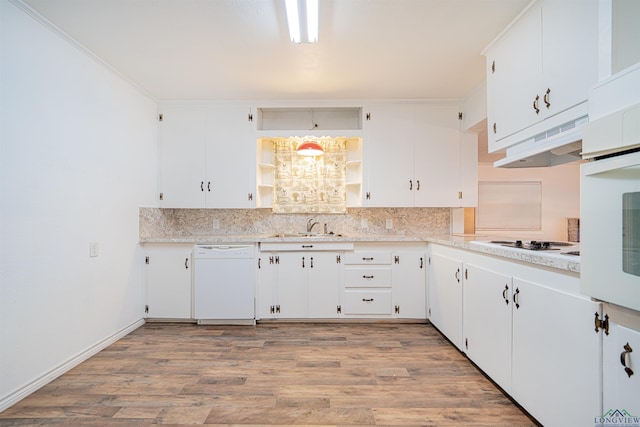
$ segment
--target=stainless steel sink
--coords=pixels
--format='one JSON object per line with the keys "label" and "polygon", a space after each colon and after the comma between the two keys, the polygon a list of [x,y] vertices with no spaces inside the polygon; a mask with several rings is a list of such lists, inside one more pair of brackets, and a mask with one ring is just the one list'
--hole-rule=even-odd
{"label": "stainless steel sink", "polygon": [[267,237],[278,238],[322,238],[343,237],[347,237],[343,234],[339,233],[276,233]]}

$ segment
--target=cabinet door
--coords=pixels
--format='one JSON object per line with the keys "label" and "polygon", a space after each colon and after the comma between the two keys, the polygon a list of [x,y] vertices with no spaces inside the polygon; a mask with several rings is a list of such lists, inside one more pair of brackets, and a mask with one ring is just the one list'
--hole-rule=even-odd
{"label": "cabinet door", "polygon": [[501,139],[529,126],[541,119],[540,115],[535,112],[533,105],[536,95],[540,97],[538,104],[543,105],[541,90],[542,68],[542,42],[541,7],[537,6],[514,27],[492,50],[488,55],[487,88],[488,120],[489,151],[492,152],[505,147],[499,143]]}
{"label": "cabinet door", "polygon": [[594,0],[569,1],[563,0],[547,0],[542,4],[543,70],[543,79],[540,96],[542,97],[546,90],[550,89],[547,99],[550,104],[549,108],[543,101],[539,103],[546,116],[556,114],[587,100],[589,88],[598,82],[597,69],[598,35],[598,1]]}
{"label": "cabinet door", "polygon": [[164,244],[145,248],[149,260],[146,275],[146,304],[148,308],[147,317],[162,319],[192,319],[191,310],[192,293],[191,278],[191,261],[192,245],[178,245]]}
{"label": "cabinet door", "polygon": [[426,256],[424,252],[416,251],[399,251],[393,253],[394,264],[392,270],[392,290],[394,310],[396,317],[411,319],[426,319]]}
{"label": "cabinet door", "polygon": [[366,131],[367,139],[364,145],[364,151],[367,182],[365,194],[365,205],[371,207],[413,207],[413,189],[415,185],[413,174],[413,135],[414,117],[412,105],[377,105],[369,108],[370,120],[366,120]]}
{"label": "cabinet door", "polygon": [[464,332],[465,336],[464,345],[467,356],[508,393],[511,388],[511,361],[512,305],[511,296],[512,288],[511,277],[506,275],[471,264],[465,264],[464,295]]}
{"label": "cabinet door", "polygon": [[460,189],[462,198],[458,200],[458,206],[463,207],[478,207],[478,135],[467,133],[462,135],[461,154],[461,167],[460,176],[461,182]]}
{"label": "cabinet door", "polygon": [[256,305],[257,319],[270,319],[276,317],[275,309],[276,287],[276,253],[265,252],[260,254],[259,260],[258,271],[257,298]]}
{"label": "cabinet door", "polygon": [[428,315],[431,322],[457,347],[462,350],[462,261],[437,254],[430,255],[428,295]]}
{"label": "cabinet door", "polygon": [[256,144],[252,136],[252,125],[248,118],[249,106],[226,106],[224,107],[211,107],[207,109],[206,144],[206,207],[217,208],[249,208],[254,206],[255,180],[255,172]]}
{"label": "cabinet door", "polygon": [[601,406],[601,335],[594,332],[593,323],[594,313],[601,311],[600,304],[587,299],[568,294],[514,277],[513,281],[514,301],[513,315],[512,396],[530,413],[545,426],[593,425],[594,415],[599,413]]}
{"label": "cabinet door", "polygon": [[419,105],[415,107],[415,128],[413,137],[414,145],[414,202],[416,207],[450,207],[459,205],[458,193],[461,189],[461,122],[458,118],[459,106]]}
{"label": "cabinet door", "polygon": [[635,417],[640,416],[640,332],[614,323],[610,323],[610,334],[603,337],[603,408],[605,416],[614,416],[619,415],[609,411],[625,411]]}
{"label": "cabinet door", "polygon": [[205,165],[206,115],[204,109],[186,108],[184,109],[162,112],[163,118],[159,125],[159,189],[162,196],[160,206],[164,208],[204,208],[205,174]]}
{"label": "cabinet door", "polygon": [[280,309],[278,316],[280,318],[307,318],[309,313],[308,306],[308,289],[307,268],[310,264],[310,254],[305,252],[283,252],[278,255],[279,259],[277,266],[277,291],[276,306]]}
{"label": "cabinet door", "polygon": [[308,316],[311,318],[336,318],[338,314],[337,306],[340,305],[339,299],[340,287],[340,268],[341,264],[338,261],[339,254],[334,252],[316,252],[314,253],[306,253],[309,257],[309,263],[305,265],[308,270]]}

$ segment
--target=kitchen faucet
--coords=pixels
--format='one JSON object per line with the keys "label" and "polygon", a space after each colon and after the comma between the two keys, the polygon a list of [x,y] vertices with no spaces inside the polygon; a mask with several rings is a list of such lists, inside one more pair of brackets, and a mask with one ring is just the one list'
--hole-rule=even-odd
{"label": "kitchen faucet", "polygon": [[315,225],[320,224],[317,222],[313,222],[314,220],[314,218],[310,218],[307,222],[307,233],[311,233],[312,230]]}

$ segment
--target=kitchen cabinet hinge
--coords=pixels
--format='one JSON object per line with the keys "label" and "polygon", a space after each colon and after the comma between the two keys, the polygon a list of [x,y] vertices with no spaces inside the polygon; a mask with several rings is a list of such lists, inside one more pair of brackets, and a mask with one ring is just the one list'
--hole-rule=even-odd
{"label": "kitchen cabinet hinge", "polygon": [[369,121],[371,120],[371,113],[366,113],[366,120]]}
{"label": "kitchen cabinet hinge", "polygon": [[251,122],[253,121],[253,115],[254,114],[250,113],[248,115],[248,121]]}
{"label": "kitchen cabinet hinge", "polygon": [[149,307],[150,306],[146,305],[145,306],[144,312],[147,314],[149,313]]}
{"label": "kitchen cabinet hinge", "polygon": [[394,256],[394,262],[395,264],[399,264],[400,263],[400,259],[399,256],[395,255],[397,256]]}
{"label": "kitchen cabinet hinge", "polygon": [[465,338],[465,347],[468,351],[468,338]]}
{"label": "kitchen cabinet hinge", "polygon": [[495,73],[496,68],[496,64],[495,61],[496,60],[492,61],[491,70],[492,74]]}
{"label": "kitchen cabinet hinge", "polygon": [[461,120],[463,119],[463,112],[458,112],[458,119]]}
{"label": "kitchen cabinet hinge", "polygon": [[164,195],[161,191],[161,193],[159,193],[159,200],[163,201],[162,200],[164,199]]}
{"label": "kitchen cabinet hinge", "polygon": [[149,264],[150,263],[150,259],[149,256],[146,256],[145,259],[145,264]]}
{"label": "kitchen cabinet hinge", "polygon": [[428,257],[428,264],[431,265],[431,257]]}
{"label": "kitchen cabinet hinge", "polygon": [[270,314],[274,314],[275,312],[275,307],[276,306],[272,305],[270,307]]}
{"label": "kitchen cabinet hinge", "polygon": [[371,195],[370,192],[367,192],[366,195],[366,200],[370,200],[371,199]]}
{"label": "kitchen cabinet hinge", "polygon": [[161,112],[158,116],[158,119],[161,123],[163,120],[163,115]]}
{"label": "kitchen cabinet hinge", "polygon": [[395,314],[400,314],[400,307],[401,306],[397,305],[395,307]]}
{"label": "kitchen cabinet hinge", "polygon": [[275,260],[276,259],[272,256],[269,257],[269,262],[270,264],[274,264]]}
{"label": "kitchen cabinet hinge", "polygon": [[276,256],[275,259],[275,263],[279,265],[279,256]]}
{"label": "kitchen cabinet hinge", "polygon": [[341,314],[341,305],[337,305],[337,314]]}
{"label": "kitchen cabinet hinge", "polygon": [[248,193],[248,201],[252,201],[253,199],[253,195],[252,193]]}
{"label": "kitchen cabinet hinge", "polygon": [[594,321],[595,327],[595,332],[597,333],[601,329],[603,329],[606,335],[609,335],[609,318],[608,314],[605,314],[604,318],[602,319],[601,320],[598,312],[596,312]]}
{"label": "kitchen cabinet hinge", "polygon": [[337,255],[336,258],[336,263],[339,263],[337,264],[341,263],[341,255]]}
{"label": "kitchen cabinet hinge", "polygon": [[468,269],[465,269],[465,280],[467,280],[469,276],[468,273]]}
{"label": "kitchen cabinet hinge", "polygon": [[431,317],[431,310],[429,307],[428,312],[428,316]]}
{"label": "kitchen cabinet hinge", "polygon": [[280,305],[276,305],[275,307],[275,311],[276,313],[280,313]]}
{"label": "kitchen cabinet hinge", "polygon": [[458,199],[460,199],[460,201],[463,197],[463,193],[464,192],[460,191],[458,193]]}

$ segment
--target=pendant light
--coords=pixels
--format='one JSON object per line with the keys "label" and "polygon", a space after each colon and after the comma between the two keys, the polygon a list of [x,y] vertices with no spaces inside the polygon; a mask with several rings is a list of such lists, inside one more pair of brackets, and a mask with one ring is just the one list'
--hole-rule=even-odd
{"label": "pendant light", "polygon": [[323,148],[318,143],[311,141],[305,141],[299,145],[297,149],[297,154],[305,156],[321,156],[324,152]]}

